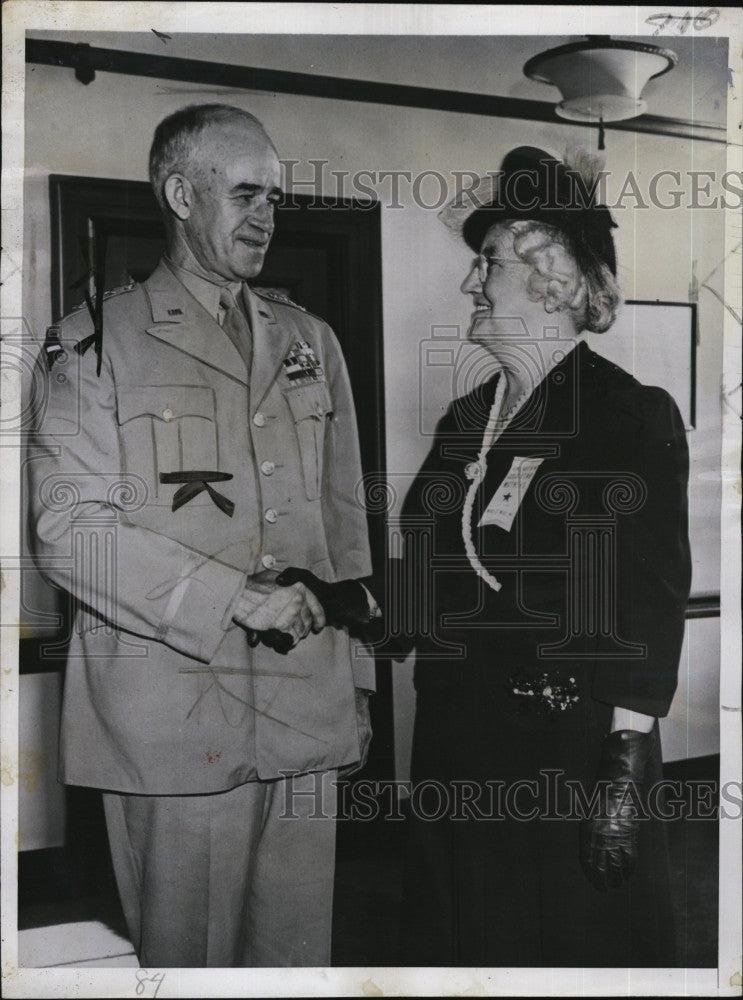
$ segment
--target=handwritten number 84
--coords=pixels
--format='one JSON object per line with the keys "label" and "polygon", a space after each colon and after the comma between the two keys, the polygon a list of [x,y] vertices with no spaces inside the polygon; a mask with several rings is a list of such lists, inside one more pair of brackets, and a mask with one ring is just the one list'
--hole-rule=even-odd
{"label": "handwritten number 84", "polygon": [[714,25],[721,15],[717,8],[709,8],[694,16],[688,11],[684,16],[665,13],[653,15],[646,19],[646,23],[656,25],[655,36],[665,29],[669,29],[677,21],[679,34],[686,32],[692,23],[695,31],[702,31]]}
{"label": "handwritten number 84", "polygon": [[137,979],[136,996],[144,996],[147,988],[147,984],[152,984],[154,989],[150,996],[157,997],[159,989],[165,977],[165,972],[154,973],[150,973],[145,969],[138,969],[136,975]]}

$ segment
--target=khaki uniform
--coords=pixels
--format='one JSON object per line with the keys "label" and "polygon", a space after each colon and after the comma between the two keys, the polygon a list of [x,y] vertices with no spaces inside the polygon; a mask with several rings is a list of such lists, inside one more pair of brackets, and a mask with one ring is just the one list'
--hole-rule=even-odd
{"label": "khaki uniform", "polygon": [[[40,362],[46,373],[47,395],[40,405],[34,453],[30,462],[30,499],[36,548],[44,574],[78,600],[65,684],[60,773],[62,781],[127,793],[167,796],[225,791],[256,779],[276,779],[284,771],[328,771],[359,759],[354,687],[373,688],[373,664],[366,658],[353,661],[348,633],[328,627],[283,657],[262,645],[250,649],[244,630],[231,622],[231,609],[247,574],[292,565],[306,567],[325,580],[369,575],[370,564],[365,513],[357,498],[361,476],[354,409],[346,370],[337,341],[326,323],[292,305],[247,292],[253,347],[251,374],[223,330],[162,262],[148,281],[109,297],[104,304],[102,369],[97,378],[94,348],[81,355],[74,348],[93,331],[87,311],[76,312],[53,328]],[[184,473],[200,472],[209,484],[178,509],[171,508]],[[235,504],[232,517],[222,509],[210,489]],[[221,482],[209,473],[229,473]]]}

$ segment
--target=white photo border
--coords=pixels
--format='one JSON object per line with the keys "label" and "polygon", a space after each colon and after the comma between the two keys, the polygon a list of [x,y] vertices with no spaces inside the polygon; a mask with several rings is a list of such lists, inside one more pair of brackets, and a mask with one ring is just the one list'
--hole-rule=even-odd
{"label": "white photo border", "polygon": [[[22,318],[25,32],[31,28],[69,32],[149,30],[151,23],[164,32],[246,33],[301,34],[473,35],[484,34],[630,34],[670,43],[673,27],[658,34],[646,18],[661,11],[675,17],[692,16],[712,8],[575,6],[535,7],[499,5],[212,3],[187,3],[12,0],[3,6],[3,133],[2,200],[3,239],[0,313],[4,333]],[[167,970],[158,997],[469,995],[730,996],[741,995],[741,821],[720,822],[719,969],[614,970],[592,969],[413,969]],[[2,898],[3,990],[7,997],[138,996],[140,983],[133,969],[19,969],[17,964],[18,724],[18,667],[19,573],[12,571],[20,558],[19,441],[2,440],[0,560],[3,568],[0,640],[2,661]],[[723,413],[721,625],[722,635],[720,708],[721,784],[741,781],[741,709],[740,416],[731,407]],[[741,313],[741,218],[732,210],[726,215],[725,295],[734,310],[725,312],[723,390],[730,393],[741,383],[741,329],[732,312]],[[730,90],[728,104],[728,170],[743,170],[740,124],[743,26],[738,8],[722,8],[714,32],[730,38]],[[20,415],[20,385],[12,372],[2,380],[4,418]]]}

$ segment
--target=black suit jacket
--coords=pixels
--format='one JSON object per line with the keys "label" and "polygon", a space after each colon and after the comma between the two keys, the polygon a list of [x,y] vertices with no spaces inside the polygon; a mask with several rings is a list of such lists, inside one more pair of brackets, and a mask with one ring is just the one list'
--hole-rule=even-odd
{"label": "black suit jacket", "polygon": [[[453,403],[440,422],[433,446],[406,499],[400,525],[405,555],[381,589],[388,614],[388,653],[417,646],[416,687],[468,684],[502,692],[504,677],[520,669],[575,674],[597,701],[659,716],[667,715],[675,689],[690,581],[690,559],[687,525],[688,449],[677,405],[663,389],[645,386],[581,342],[543,381],[487,454],[487,470],[475,494],[469,528],[480,563],[502,585],[498,593],[477,576],[464,551],[462,515],[470,480],[466,472],[477,457],[498,377]],[[518,458],[541,459],[533,478],[521,495],[511,525],[479,524],[488,505]]]}

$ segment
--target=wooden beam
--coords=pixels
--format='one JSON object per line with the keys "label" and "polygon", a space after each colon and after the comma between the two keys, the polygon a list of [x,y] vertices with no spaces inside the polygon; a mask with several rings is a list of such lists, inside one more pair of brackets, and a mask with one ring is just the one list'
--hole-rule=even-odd
{"label": "wooden beam", "polygon": [[[180,81],[223,88],[293,94],[339,100],[400,106],[513,119],[549,122],[555,125],[576,125],[557,116],[552,102],[421,87],[261,68],[90,46],[86,44],[50,40],[26,39],[26,62],[72,68],[80,81],[87,84],[93,80],[97,71]],[[653,134],[662,136],[720,143],[726,143],[725,127],[679,119],[648,115],[644,115],[627,121],[606,123],[605,129]]]}

